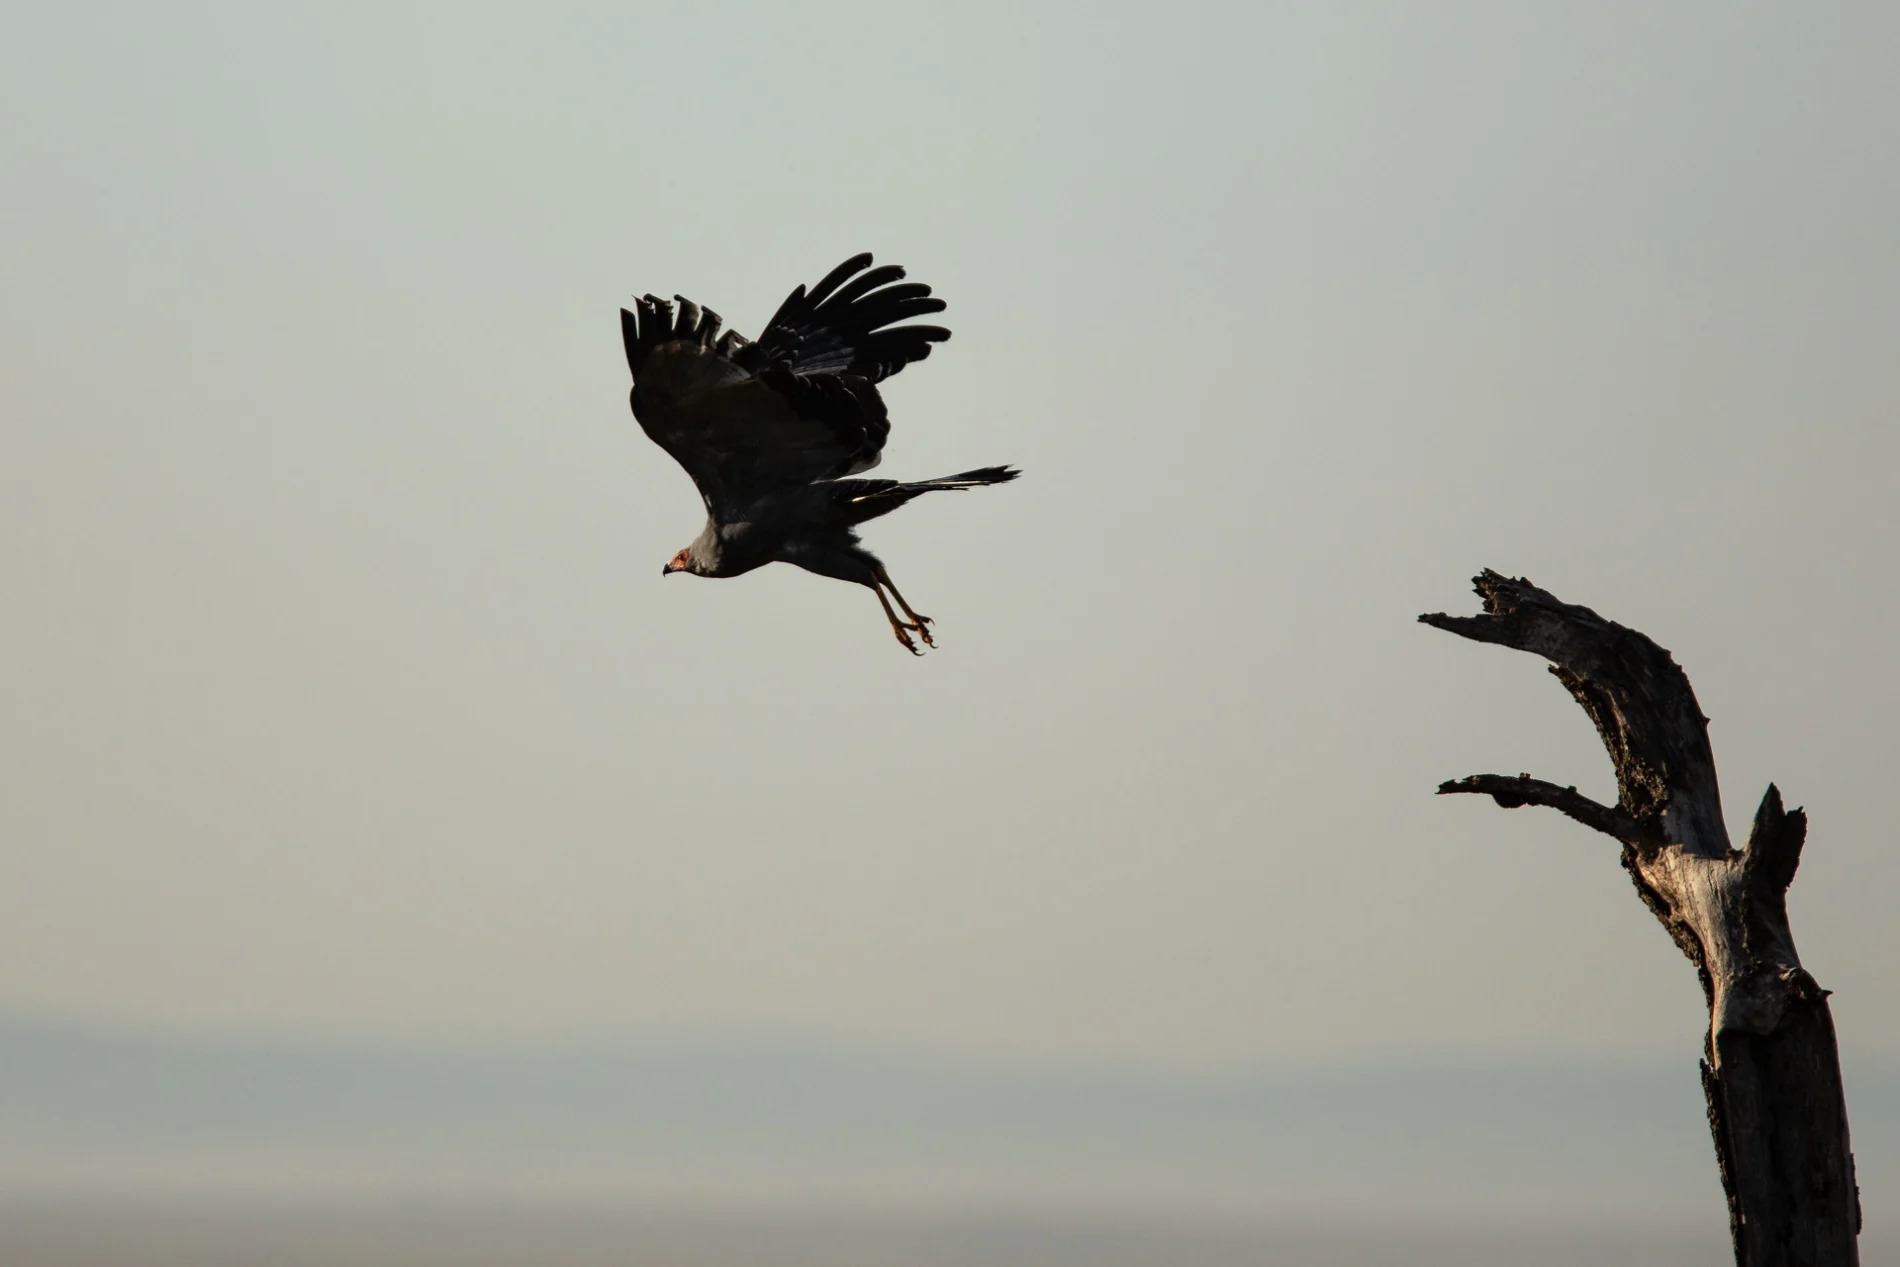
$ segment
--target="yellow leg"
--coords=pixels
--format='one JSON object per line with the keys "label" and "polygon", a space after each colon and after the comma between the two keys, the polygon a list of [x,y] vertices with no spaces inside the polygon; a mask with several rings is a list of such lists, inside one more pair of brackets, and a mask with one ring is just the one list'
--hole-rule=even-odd
{"label": "yellow leg", "polygon": [[[899,642],[914,655],[922,655],[906,630],[917,626],[908,626],[901,622],[880,588],[874,585],[874,589],[889,621],[893,632]],[[925,634],[926,643],[929,643],[928,635]]]}
{"label": "yellow leg", "polygon": [[[933,623],[931,619],[914,611],[903,597],[889,577],[888,571],[880,565],[878,569],[878,578],[882,585],[888,589],[912,623],[910,627],[915,629],[927,646],[936,646],[928,627]],[[886,608],[888,613],[889,608],[887,603]]]}

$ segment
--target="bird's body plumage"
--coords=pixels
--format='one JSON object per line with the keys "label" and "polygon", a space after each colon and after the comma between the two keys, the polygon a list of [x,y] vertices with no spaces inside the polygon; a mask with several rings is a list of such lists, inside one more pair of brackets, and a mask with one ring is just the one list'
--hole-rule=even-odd
{"label": "bird's body plumage", "polygon": [[[849,479],[878,465],[891,427],[877,384],[950,337],[942,326],[895,324],[946,307],[896,266],[873,267],[870,254],[846,261],[812,288],[792,291],[755,343],[722,329],[718,315],[678,296],[676,306],[648,294],[622,313],[623,338],[634,382],[629,402],[645,433],[684,467],[700,491],[709,517],[699,536],[664,569],[717,577],[737,576],[772,562],[784,562],[876,590],[899,640],[915,651],[906,629],[933,645],[926,618],[917,616],[891,585],[883,565],[857,542],[855,526],[894,510],[926,492],[970,488],[1016,478],[1013,468],[992,467],[919,482]],[[883,595],[887,588],[911,620],[900,622]]]}

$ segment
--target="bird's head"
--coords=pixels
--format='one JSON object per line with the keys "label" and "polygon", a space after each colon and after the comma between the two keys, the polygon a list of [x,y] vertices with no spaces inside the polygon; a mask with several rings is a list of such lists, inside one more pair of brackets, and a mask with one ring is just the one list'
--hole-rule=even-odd
{"label": "bird's head", "polygon": [[691,571],[690,547],[679,550],[663,567],[663,576],[682,571]]}

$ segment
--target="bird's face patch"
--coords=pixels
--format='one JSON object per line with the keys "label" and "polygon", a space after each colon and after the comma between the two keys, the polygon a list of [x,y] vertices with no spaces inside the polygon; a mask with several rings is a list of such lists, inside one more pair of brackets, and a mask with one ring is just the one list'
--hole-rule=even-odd
{"label": "bird's face patch", "polygon": [[663,569],[663,576],[686,570],[688,565],[688,549],[680,549],[668,562]]}

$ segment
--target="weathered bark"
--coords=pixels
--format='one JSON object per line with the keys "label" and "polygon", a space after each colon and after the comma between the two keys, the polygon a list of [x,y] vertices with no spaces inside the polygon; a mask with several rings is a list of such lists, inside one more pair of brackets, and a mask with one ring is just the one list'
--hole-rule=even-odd
{"label": "weathered bark", "polygon": [[1834,1029],[1824,991],[1798,962],[1784,902],[1806,837],[1805,812],[1785,810],[1774,784],[1765,792],[1745,851],[1733,851],[1724,823],[1707,724],[1683,670],[1651,639],[1518,580],[1488,570],[1474,580],[1485,614],[1471,617],[1424,614],[1420,621],[1468,638],[1539,654],[1593,720],[1615,768],[1620,797],[1614,807],[1529,776],[1476,775],[1442,784],[1438,792],[1489,794],[1500,806],[1546,805],[1622,842],[1622,862],[1642,899],[1697,970],[1711,1012],[1701,1073],[1739,1267],[1847,1267],[1858,1262],[1859,1209]]}

